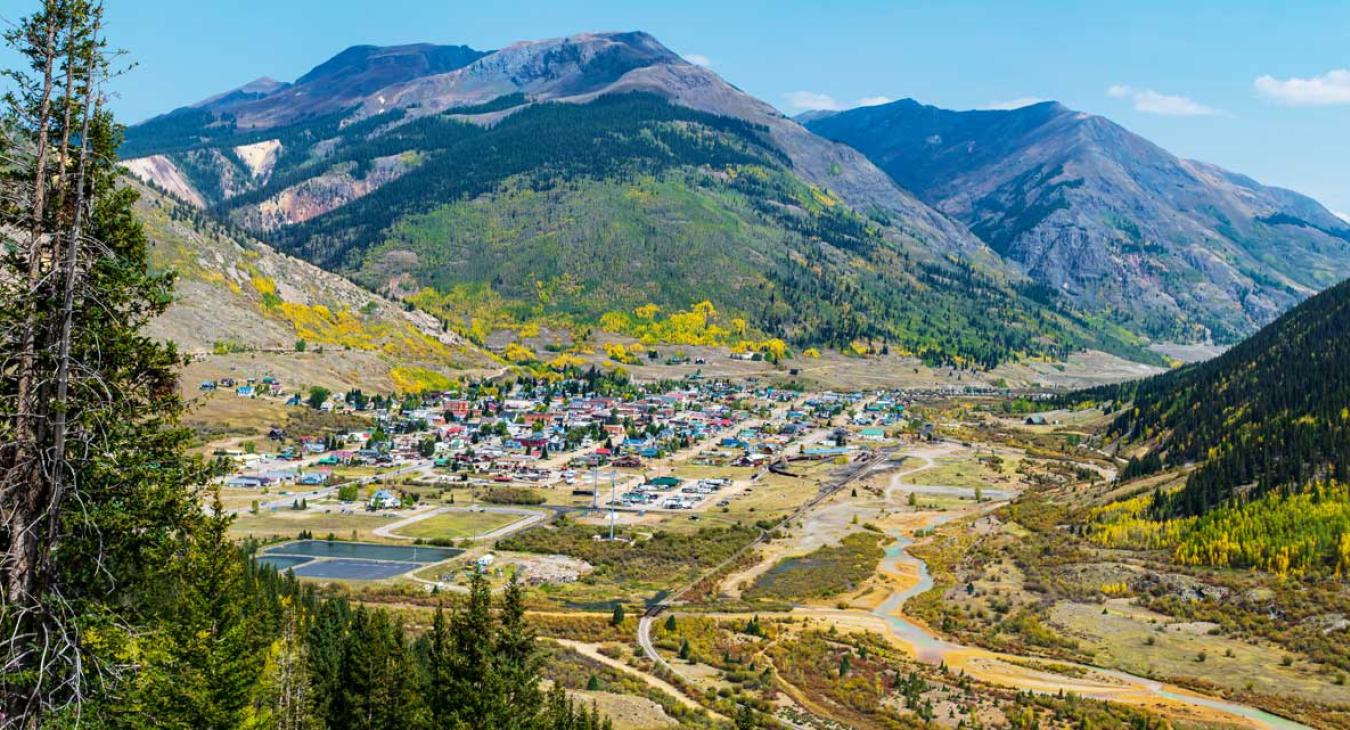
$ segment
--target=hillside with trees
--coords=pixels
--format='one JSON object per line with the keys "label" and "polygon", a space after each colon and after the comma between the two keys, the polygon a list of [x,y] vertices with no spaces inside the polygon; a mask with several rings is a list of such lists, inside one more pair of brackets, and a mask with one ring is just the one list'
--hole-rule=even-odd
{"label": "hillside with trees", "polygon": [[[680,107],[647,93],[607,95],[586,104],[540,103],[517,110],[489,128],[462,121],[460,111],[405,121],[401,110],[342,128],[341,144],[324,164],[358,170],[372,160],[416,154],[399,176],[330,211],[267,233],[281,248],[353,276],[370,288],[396,296],[447,294],[461,287],[485,285],[521,318],[544,316],[552,323],[592,327],[608,312],[626,312],[647,304],[677,311],[707,299],[757,330],[804,347],[818,343],[844,349],[856,341],[879,342],[936,363],[988,367],[1026,356],[1060,357],[1087,346],[1142,360],[1151,357],[1125,331],[1097,325],[1049,297],[1021,288],[958,259],[935,259],[890,231],[884,218],[865,218],[825,191],[802,182],[755,124]],[[316,172],[306,163],[289,169],[281,159],[264,185],[220,203],[217,210],[246,225],[259,222],[255,211]],[[289,127],[285,139],[324,139],[330,120],[318,120],[308,132]],[[452,330],[468,333],[471,315],[439,308]],[[377,137],[363,132],[395,124]]]}
{"label": "hillside with trees", "polygon": [[1350,570],[1350,504],[1345,487],[1350,481],[1350,284],[1345,282],[1311,298],[1217,358],[1144,380],[1078,392],[1072,399],[1105,403],[1120,410],[1106,436],[1143,448],[1121,472],[1126,480],[1170,468],[1195,465],[1180,488],[1158,490],[1098,514],[1103,540],[1152,547],[1171,544],[1182,562],[1254,567],[1281,572]]}

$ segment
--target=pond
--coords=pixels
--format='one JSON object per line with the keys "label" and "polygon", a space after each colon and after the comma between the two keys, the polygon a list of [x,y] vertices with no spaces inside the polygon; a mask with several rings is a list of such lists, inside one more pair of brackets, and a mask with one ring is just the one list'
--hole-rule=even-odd
{"label": "pond", "polygon": [[462,550],[454,548],[408,545],[393,545],[340,541],[314,540],[300,540],[268,548],[263,551],[263,559],[275,556],[287,556],[317,558],[339,558],[376,561],[397,561],[424,564],[439,562],[462,554]]}

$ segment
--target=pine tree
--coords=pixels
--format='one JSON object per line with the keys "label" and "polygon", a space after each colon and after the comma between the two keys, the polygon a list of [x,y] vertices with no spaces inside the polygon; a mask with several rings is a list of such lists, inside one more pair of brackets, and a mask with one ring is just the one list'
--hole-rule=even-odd
{"label": "pine tree", "polygon": [[252,711],[244,726],[252,728],[269,728],[273,730],[318,730],[321,726],[320,720],[314,711],[314,694],[309,669],[308,645],[301,630],[301,612],[291,595],[282,599],[285,616],[280,633],[269,649],[261,680],[256,687],[251,705]]}
{"label": "pine tree", "polygon": [[[108,72],[101,29],[101,8],[85,0],[45,0],[38,11],[12,25],[4,37],[27,68],[9,71],[0,148],[0,250],[0,375],[0,581],[0,700],[9,721],[23,725],[78,711],[90,723],[112,706],[100,700],[132,680],[119,653],[130,651],[158,616],[156,585],[166,583],[164,571],[183,549],[199,512],[194,485],[205,483],[206,470],[185,454],[188,435],[175,425],[183,406],[175,384],[180,359],[172,348],[141,336],[139,330],[167,307],[171,277],[149,271],[144,233],[131,212],[136,193],[117,185],[116,151],[121,133],[104,107],[103,83]],[[85,640],[95,626],[99,642]]]}
{"label": "pine tree", "polygon": [[215,515],[207,518],[175,570],[178,579],[174,582],[164,616],[166,647],[145,668],[146,691],[144,697],[148,715],[156,718],[160,726],[225,730],[239,726],[244,717],[253,689],[261,673],[265,642],[256,629],[260,618],[250,613],[250,590],[243,561],[228,540],[229,520],[218,497],[214,504]]}
{"label": "pine tree", "polygon": [[453,648],[443,608],[438,607],[434,616],[432,628],[429,636],[426,663],[429,700],[429,706],[434,726],[445,727],[452,725],[456,712],[454,704],[452,669],[454,660],[452,654]]}
{"label": "pine tree", "polygon": [[457,704],[453,711],[456,721],[475,728],[493,728],[501,710],[500,698],[501,690],[493,656],[496,640],[496,632],[491,613],[490,589],[487,580],[479,570],[472,574],[467,604],[452,614],[448,630],[450,646],[447,687],[453,702]]}
{"label": "pine tree", "polygon": [[542,700],[538,687],[540,661],[535,643],[535,636],[525,619],[524,595],[517,574],[513,574],[503,594],[495,651],[496,669],[502,692],[501,702],[507,714],[516,717],[534,717],[540,712]]}

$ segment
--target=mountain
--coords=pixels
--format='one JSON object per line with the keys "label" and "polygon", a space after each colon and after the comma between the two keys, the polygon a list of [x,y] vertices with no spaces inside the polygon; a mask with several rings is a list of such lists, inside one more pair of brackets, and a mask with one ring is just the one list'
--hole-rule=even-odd
{"label": "mountain", "polygon": [[1160,497],[1155,507],[1159,513],[1184,516],[1202,514],[1238,495],[1249,500],[1280,490],[1296,492],[1315,480],[1333,479],[1350,484],[1350,334],[1350,284],[1350,279],[1307,300],[1217,358],[1139,381],[1082,391],[1075,399],[1116,402],[1124,407],[1109,431],[1113,436],[1148,447],[1148,456],[1136,460],[1133,471],[1146,472],[1198,462],[1181,491]]}
{"label": "mountain", "polygon": [[[235,229],[216,223],[186,203],[148,187],[132,183],[141,195],[135,208],[151,243],[150,259],[153,266],[177,272],[173,305],[147,328],[148,336],[175,342],[198,360],[241,354],[272,368],[333,385],[382,384],[388,389],[425,371],[444,372],[498,367],[491,357],[453,333],[443,332],[439,321],[424,312],[408,310],[337,275],[281,253]],[[302,359],[297,342],[304,341]]]}
{"label": "mountain", "polygon": [[986,243],[1041,284],[1065,294],[1078,305],[1162,340],[1231,342],[1247,335],[1302,299],[1350,275],[1350,226],[1310,199],[1201,162],[1181,159],[1106,119],[1047,102],[1011,110],[951,111],[906,100],[814,116],[804,122],[809,130],[857,148],[905,189],[966,225]]}
{"label": "mountain", "polygon": [[306,119],[345,113],[381,89],[419,78],[448,72],[471,63],[487,54],[465,46],[421,44],[386,47],[363,45],[350,47],[306,73],[293,83],[283,83],[265,77],[240,87],[143,122],[128,129],[122,152],[125,158],[137,158],[142,147],[163,151],[169,149],[184,149],[249,130],[268,129]]}
{"label": "mountain", "polygon": [[[1059,356],[1085,346],[1156,361],[1128,331],[1086,319],[1045,288],[1034,286],[959,224],[912,196],[853,148],[826,141],[702,67],[688,63],[644,33],[594,33],[516,44],[435,74],[429,62],[396,66],[399,78],[388,85],[369,66],[387,55],[380,49],[343,53],[286,87],[263,83],[255,92],[228,93],[169,124],[163,117],[129,130],[123,151],[135,174],[303,258],[439,313],[456,330],[471,335],[484,321],[488,302],[514,320],[583,327],[620,321],[647,303],[672,314],[709,299],[731,320],[744,318],[755,333],[813,345],[897,347],[935,362],[986,366],[1031,355]],[[339,98],[327,107],[289,101],[303,87],[303,99]],[[350,77],[380,79],[353,86]]]}

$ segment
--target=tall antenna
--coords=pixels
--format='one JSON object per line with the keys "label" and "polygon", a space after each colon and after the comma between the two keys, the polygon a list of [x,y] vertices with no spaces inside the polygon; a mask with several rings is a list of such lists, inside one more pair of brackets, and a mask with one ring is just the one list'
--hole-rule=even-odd
{"label": "tall antenna", "polygon": [[617,495],[616,490],[615,471],[612,467],[609,473],[611,484],[611,502],[610,525],[610,541],[613,541],[615,537],[615,523],[617,515],[616,509]]}

